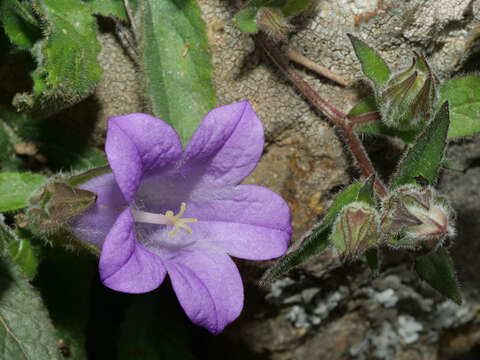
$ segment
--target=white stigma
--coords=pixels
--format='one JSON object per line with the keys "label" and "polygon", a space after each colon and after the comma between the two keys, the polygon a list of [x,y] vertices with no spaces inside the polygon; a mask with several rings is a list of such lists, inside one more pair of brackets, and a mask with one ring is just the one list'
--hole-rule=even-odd
{"label": "white stigma", "polygon": [[180,227],[184,228],[188,232],[186,233],[192,234],[192,229],[184,223],[192,223],[197,222],[197,218],[181,218],[186,208],[186,204],[182,201],[180,210],[178,214],[174,215],[173,211],[169,210],[164,214],[153,213],[136,210],[132,209],[132,212],[135,222],[139,222],[146,223],[164,225],[173,225],[174,229],[167,234],[171,237],[175,236],[178,232]]}

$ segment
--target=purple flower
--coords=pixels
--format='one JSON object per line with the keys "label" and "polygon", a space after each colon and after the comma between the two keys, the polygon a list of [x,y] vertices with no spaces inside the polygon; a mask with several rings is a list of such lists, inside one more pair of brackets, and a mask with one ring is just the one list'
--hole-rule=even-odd
{"label": "purple flower", "polygon": [[106,153],[113,172],[87,181],[81,188],[97,193],[97,201],[87,212],[77,217],[69,224],[75,234],[102,249],[99,265],[100,276],[104,285],[118,291],[130,293],[144,293],[157,288],[163,281],[167,272],[182,307],[193,322],[216,334],[238,317],[243,306],[243,287],[238,270],[229,256],[253,260],[266,260],[284,255],[291,235],[290,215],[288,205],[280,196],[266,188],[254,185],[237,185],[254,169],[262,154],[264,141],[262,124],[247,101],[215,108],[205,117],[184,151],[177,134],[170,125],[152,116],[138,113],[109,118],[106,145]]}

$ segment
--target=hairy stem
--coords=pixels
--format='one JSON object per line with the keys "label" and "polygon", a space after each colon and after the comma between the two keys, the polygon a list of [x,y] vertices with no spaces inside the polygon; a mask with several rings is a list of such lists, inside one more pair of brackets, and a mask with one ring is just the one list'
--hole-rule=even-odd
{"label": "hairy stem", "polygon": [[[300,75],[297,71],[290,66],[287,58],[272,40],[268,36],[263,33],[259,33],[256,37],[257,42],[265,51],[272,60],[279,68],[289,81],[291,81],[314,106],[330,120],[339,130],[343,132],[345,140],[359,166],[364,177],[375,176],[375,190],[380,197],[384,197],[388,194],[386,189],[379,179],[365,150],[353,130],[353,125],[364,122],[362,117],[358,117],[351,119],[344,113],[323,99]],[[365,121],[375,120],[375,115],[369,115]]]}

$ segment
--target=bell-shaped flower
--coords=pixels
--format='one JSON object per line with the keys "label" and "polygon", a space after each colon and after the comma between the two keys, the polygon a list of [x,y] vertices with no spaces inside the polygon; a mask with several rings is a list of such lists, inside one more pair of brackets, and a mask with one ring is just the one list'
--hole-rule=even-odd
{"label": "bell-shaped flower", "polygon": [[97,200],[87,212],[75,218],[69,225],[76,236],[102,249],[99,264],[100,277],[104,285],[117,291],[132,293],[144,293],[155,289],[162,283],[167,273],[181,305],[192,321],[216,334],[238,317],[243,306],[243,285],[238,271],[230,256],[253,260],[265,260],[279,257],[286,252],[291,234],[289,206],[279,195],[264,187],[253,185],[238,185],[255,167],[263,151],[264,139],[262,124],[248,102],[245,101],[213,109],[204,119],[183,152],[178,135],[169,124],[152,116],[138,113],[109,118],[106,145],[106,152],[112,172],[89,180],[79,187],[97,194]]}

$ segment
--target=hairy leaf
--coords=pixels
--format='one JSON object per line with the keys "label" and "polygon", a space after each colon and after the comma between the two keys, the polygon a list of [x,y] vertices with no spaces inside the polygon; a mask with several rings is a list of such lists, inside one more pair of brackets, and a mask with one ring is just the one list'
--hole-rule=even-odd
{"label": "hairy leaf", "polygon": [[461,305],[462,299],[456,280],[454,266],[450,257],[444,248],[440,248],[433,251],[426,255],[421,257],[416,260],[415,269],[419,277],[440,293],[455,302]]}
{"label": "hairy leaf", "polygon": [[23,49],[30,49],[40,37],[40,25],[37,20],[32,14],[28,4],[19,0],[3,0],[0,3],[0,19],[3,25],[5,32],[13,43]]}
{"label": "hairy leaf", "polygon": [[108,17],[111,16],[115,17],[121,20],[127,20],[127,14],[125,9],[124,0],[87,0],[87,4],[90,6],[90,10],[93,14],[97,14]]}
{"label": "hairy leaf", "polygon": [[0,211],[10,211],[20,209],[26,207],[29,196],[39,187],[44,184],[48,179],[43,176],[38,174],[28,173],[2,172],[0,175]]}
{"label": "hairy leaf", "polygon": [[16,229],[14,232],[14,237],[9,240],[8,245],[8,249],[10,254],[12,258],[22,269],[29,279],[33,279],[36,274],[38,263],[38,250],[33,247],[31,236],[30,238],[29,233],[20,229]]}
{"label": "hairy leaf", "polygon": [[453,138],[471,135],[480,132],[480,76],[466,76],[456,78],[443,82],[439,88],[439,99],[437,103],[439,107],[443,102],[448,101],[450,109],[450,120],[451,122],[448,134],[448,138]]}
{"label": "hairy leaf", "polygon": [[36,17],[40,19],[42,31],[45,37],[34,45],[31,52],[37,63],[37,68],[32,74],[34,84],[32,94],[17,94],[13,101],[18,110],[30,111],[36,115],[44,117],[61,109],[76,103],[93,93],[95,86],[101,78],[102,70],[97,61],[97,57],[101,48],[96,36],[97,31],[95,19],[91,14],[89,5],[77,0],[33,0],[32,4]]}
{"label": "hairy leaf", "polygon": [[281,10],[284,16],[288,17],[290,16],[294,16],[300,13],[310,6],[310,0],[251,0],[245,8],[238,12],[234,19],[235,23],[242,32],[249,33],[256,33],[259,29],[255,21],[258,10],[262,7],[277,8]]}
{"label": "hairy leaf", "polygon": [[144,96],[150,112],[173,126],[179,135],[183,145],[185,146],[208,111],[215,107],[216,101],[215,93],[211,80],[213,71],[204,22],[201,17],[200,9],[194,0],[183,0],[179,1],[169,0],[160,1],[152,0],[141,0],[139,4],[140,21],[139,36],[139,60],[141,69]]}
{"label": "hairy leaf", "polygon": [[314,229],[311,234],[307,235],[302,241],[298,248],[288,253],[283,257],[270,269],[265,273],[261,281],[265,285],[271,282],[297,265],[304,262],[313,256],[323,251],[331,243],[329,238],[331,231],[331,226],[342,208],[352,202],[356,201],[359,192],[362,187],[363,183],[354,183],[345,189],[335,200],[324,219],[321,225]]}
{"label": "hairy leaf", "polygon": [[348,34],[354,48],[356,54],[361,64],[363,72],[374,84],[377,92],[378,92],[383,84],[387,82],[390,76],[390,71],[384,60],[371,48],[364,42],[352,34]]}
{"label": "hairy leaf", "polygon": [[409,183],[415,183],[415,178],[419,176],[423,176],[432,184],[438,172],[439,165],[443,157],[449,125],[449,113],[448,104],[446,101],[438,111],[434,119],[425,129],[417,141],[407,152],[401,161],[399,169],[394,176],[390,188],[394,189],[402,185]]}
{"label": "hairy leaf", "polygon": [[[3,359],[28,360],[58,360],[62,359],[57,348],[57,340],[54,329],[40,298],[18,265],[13,262],[8,253],[0,258],[0,353]],[[4,244],[12,240],[12,233],[5,230],[3,223],[0,227],[0,241]]]}

